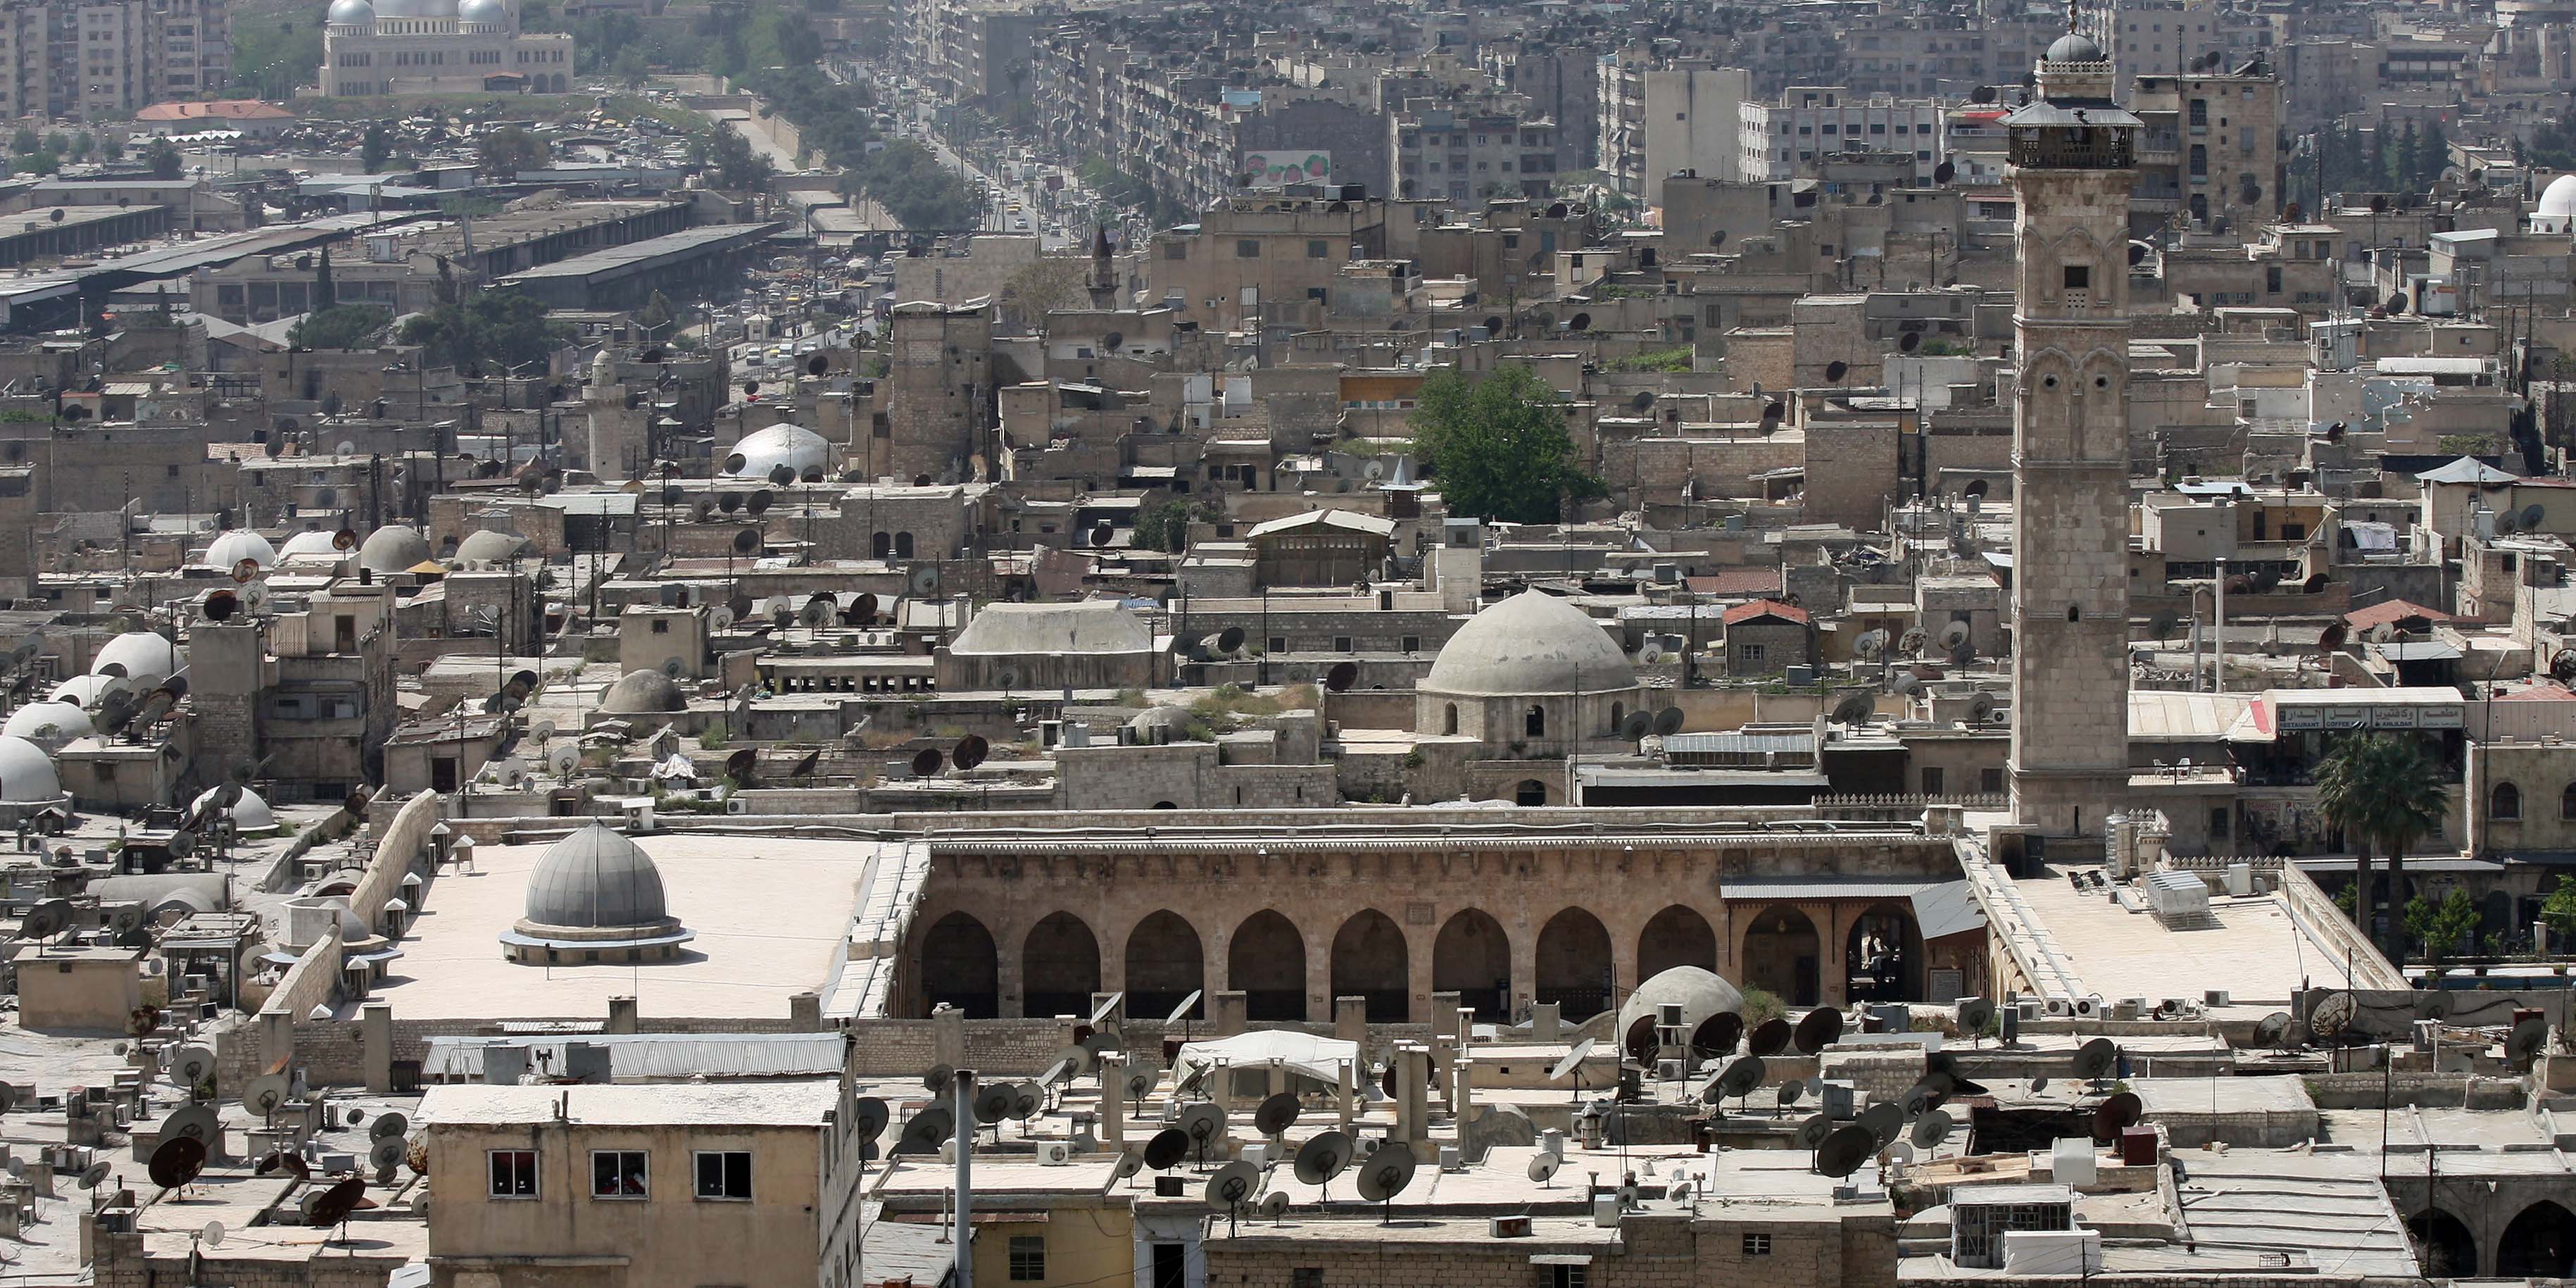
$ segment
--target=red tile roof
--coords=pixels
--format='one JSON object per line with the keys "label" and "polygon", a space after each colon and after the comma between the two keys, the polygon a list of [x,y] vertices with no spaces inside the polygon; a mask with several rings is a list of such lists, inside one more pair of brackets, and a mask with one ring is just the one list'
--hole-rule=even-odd
{"label": "red tile roof", "polygon": [[1809,623],[1810,617],[1804,610],[1771,599],[1759,599],[1726,610],[1722,615],[1722,622],[1729,626],[1770,614],[1802,625]]}
{"label": "red tile roof", "polygon": [[2399,599],[2389,599],[2348,613],[2344,619],[2351,627],[2363,630],[2385,623],[2393,623],[2410,618],[2421,618],[2434,623],[2440,623],[2458,620],[2451,614]]}

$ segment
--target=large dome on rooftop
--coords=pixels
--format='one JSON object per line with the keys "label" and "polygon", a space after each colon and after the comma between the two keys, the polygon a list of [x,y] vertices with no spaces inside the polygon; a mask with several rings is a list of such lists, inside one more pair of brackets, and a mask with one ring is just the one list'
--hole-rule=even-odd
{"label": "large dome on rooftop", "polygon": [[671,959],[692,934],[668,913],[662,877],[650,856],[632,840],[596,822],[550,845],[529,876],[525,899],[525,917],[501,937],[507,956],[529,964],[557,964],[572,952],[580,963]]}
{"label": "large dome on rooftop", "polygon": [[1566,601],[1537,591],[1524,591],[1480,612],[1443,645],[1434,664],[1419,685],[1422,690],[1465,695],[1555,695],[1635,689],[1640,684],[1626,656],[1594,619]]}
{"label": "large dome on rooftop", "polygon": [[785,465],[800,479],[808,474],[832,469],[832,445],[823,437],[801,427],[781,421],[739,439],[724,463],[724,476],[768,481],[776,466]]}
{"label": "large dome on rooftop", "polygon": [[503,0],[462,0],[457,9],[457,15],[461,24],[499,24],[506,21],[508,12]]}
{"label": "large dome on rooftop", "polygon": [[432,553],[428,541],[415,529],[407,525],[395,524],[378,528],[368,536],[360,547],[359,562],[362,567],[379,576],[406,572],[431,559]]}
{"label": "large dome on rooftop", "polygon": [[279,550],[280,558],[308,555],[330,556],[336,554],[336,533],[318,530],[309,530],[292,535]]}
{"label": "large dome on rooftop", "polygon": [[0,734],[28,740],[49,751],[56,750],[73,739],[89,735],[94,731],[90,716],[80,707],[68,702],[47,700],[27,704],[10,713],[5,723],[0,723]]}
{"label": "large dome on rooftop", "polygon": [[2564,233],[2576,230],[2576,174],[2566,174],[2552,180],[2542,192],[2533,217],[2532,226],[2535,232]]}
{"label": "large dome on rooftop", "polygon": [[2045,60],[2054,63],[2094,63],[2104,61],[2104,55],[2098,43],[2083,34],[2071,31],[2056,40],[2046,51]]}
{"label": "large dome on rooftop", "polygon": [[264,569],[273,566],[277,559],[277,550],[265,537],[254,531],[234,529],[217,536],[208,546],[206,564],[215,568],[229,570],[243,560],[249,560]]}
{"label": "large dome on rooftop", "polygon": [[185,653],[168,639],[151,631],[130,631],[117,636],[102,646],[94,657],[92,674],[110,674],[110,666],[121,667],[123,675],[139,690],[155,686],[185,666]]}
{"label": "large dome on rooftop", "polygon": [[328,11],[326,21],[334,25],[372,26],[375,19],[375,10],[368,0],[334,0]]}
{"label": "large dome on rooftop", "polygon": [[0,799],[13,803],[34,803],[54,800],[62,795],[58,777],[51,759],[43,749],[24,738],[0,736]]}
{"label": "large dome on rooftop", "polygon": [[476,567],[508,563],[516,558],[527,543],[526,538],[509,533],[486,529],[474,532],[463,539],[450,562],[450,567]]}
{"label": "large dome on rooftop", "polygon": [[675,713],[685,709],[685,699],[676,683],[660,671],[639,669],[624,676],[610,686],[602,697],[599,710],[613,715]]}

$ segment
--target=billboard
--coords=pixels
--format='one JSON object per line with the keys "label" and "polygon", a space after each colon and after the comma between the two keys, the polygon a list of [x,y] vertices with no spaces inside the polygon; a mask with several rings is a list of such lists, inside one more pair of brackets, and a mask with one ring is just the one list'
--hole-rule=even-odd
{"label": "billboard", "polygon": [[1239,175],[1241,186],[1255,188],[1280,188],[1292,183],[1326,183],[1331,181],[1331,160],[1328,152],[1295,150],[1246,151]]}

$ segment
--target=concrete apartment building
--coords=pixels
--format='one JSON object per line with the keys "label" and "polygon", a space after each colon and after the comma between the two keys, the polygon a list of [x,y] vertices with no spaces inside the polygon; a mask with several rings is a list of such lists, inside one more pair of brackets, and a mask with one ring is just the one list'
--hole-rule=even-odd
{"label": "concrete apartment building", "polygon": [[1547,197],[1562,167],[1558,149],[1567,135],[1552,118],[1519,112],[1460,110],[1423,100],[1413,100],[1388,115],[1392,166],[1382,191],[1404,198],[1445,199],[1457,205],[1503,196]]}
{"label": "concrete apartment building", "polygon": [[1598,110],[1600,167],[1618,176],[1620,189],[1650,207],[1660,206],[1664,178],[1688,170],[1704,177],[1735,178],[1740,172],[1737,157],[1742,102],[1752,95],[1751,73],[1742,69],[1701,65],[1665,65],[1624,53],[1602,61]]}
{"label": "concrete apartment building", "polygon": [[2249,235],[2280,211],[2283,174],[2279,140],[2282,100],[2281,80],[2267,71],[2136,77],[2129,107],[2143,122],[2132,214],[2169,214],[2178,209],[2205,226],[2220,218]]}
{"label": "concrete apartment building", "polygon": [[1889,153],[1911,157],[1914,180],[1928,183],[1946,153],[1943,107],[1938,102],[1856,94],[1842,87],[1791,87],[1774,100],[1741,104],[1737,168],[1748,181],[1781,181],[1814,174],[1821,158],[1849,152]]}

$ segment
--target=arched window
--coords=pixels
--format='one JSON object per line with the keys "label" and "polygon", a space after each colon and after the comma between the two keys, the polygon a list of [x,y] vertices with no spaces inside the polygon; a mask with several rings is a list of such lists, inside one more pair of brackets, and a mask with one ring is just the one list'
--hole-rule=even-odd
{"label": "arched window", "polygon": [[2562,791],[2562,819],[2576,820],[2576,782],[2571,782]]}
{"label": "arched window", "polygon": [[[1456,735],[1459,731],[1459,716],[1457,704],[1448,702],[1444,708],[1443,735]],[[2570,792],[2576,792],[2576,785],[2571,785]]]}
{"label": "arched window", "polygon": [[1611,737],[1617,735],[1624,716],[1624,708],[1622,703],[1614,701],[1609,712],[1608,730]]}
{"label": "arched window", "polygon": [[873,534],[871,542],[872,557],[881,560],[886,558],[891,554],[892,538],[888,532],[878,531]]}
{"label": "arched window", "polygon": [[2510,781],[2494,785],[2490,798],[2490,818],[2497,820],[2520,820],[2521,799],[2518,787]]}
{"label": "arched window", "polygon": [[897,558],[910,559],[914,554],[914,538],[911,532],[896,533],[894,541],[894,553]]}
{"label": "arched window", "polygon": [[1525,716],[1525,735],[1529,737],[1545,737],[1545,716],[1543,705],[1531,704]]}

